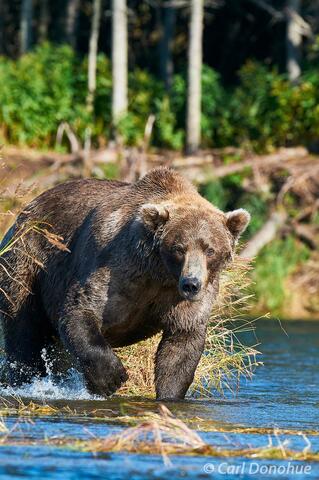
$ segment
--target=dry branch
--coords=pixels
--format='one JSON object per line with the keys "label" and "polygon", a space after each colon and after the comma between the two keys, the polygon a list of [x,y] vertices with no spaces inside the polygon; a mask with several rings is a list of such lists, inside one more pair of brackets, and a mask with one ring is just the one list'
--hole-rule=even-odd
{"label": "dry branch", "polygon": [[319,228],[315,226],[306,224],[298,223],[294,223],[293,227],[293,231],[295,235],[311,249],[314,250],[318,249],[319,245],[319,236],[318,232]]}

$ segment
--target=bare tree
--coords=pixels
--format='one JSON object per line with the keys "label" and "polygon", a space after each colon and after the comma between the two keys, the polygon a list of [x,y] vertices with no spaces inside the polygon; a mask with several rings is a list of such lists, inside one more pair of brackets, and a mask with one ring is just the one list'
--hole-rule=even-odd
{"label": "bare tree", "polygon": [[97,59],[98,43],[100,22],[101,12],[101,0],[94,0],[93,5],[93,9],[91,29],[89,44],[88,67],[88,93],[87,102],[88,108],[91,112],[93,110],[93,106],[94,98],[96,87],[96,69]]}
{"label": "bare tree", "polygon": [[[286,22],[286,66],[289,78],[292,82],[296,82],[300,76],[301,72],[300,62],[301,60],[301,56],[302,38],[305,37],[313,40],[314,36],[311,25],[301,15],[302,0],[286,0],[286,5],[281,11],[271,5],[265,0],[249,0],[253,3],[269,14],[272,18],[272,23],[284,21]],[[312,18],[312,23],[317,16],[317,2],[309,2],[309,5],[311,13],[308,17]]]}
{"label": "bare tree", "polygon": [[[97,60],[98,44],[101,10],[101,0],[93,0],[93,10],[90,36],[89,43],[88,66],[88,84],[87,107],[89,113],[93,115],[94,109],[94,100],[96,88],[96,70]],[[92,131],[90,126],[88,126],[85,131],[84,151],[83,166],[83,176],[91,176],[92,164],[90,157]]]}
{"label": "bare tree", "polygon": [[176,19],[176,8],[173,2],[166,2],[162,10],[161,21],[161,33],[159,45],[160,74],[165,86],[166,90],[169,91],[171,87],[174,70],[174,66],[172,52]]}
{"label": "bare tree", "polygon": [[77,23],[80,4],[80,0],[68,0],[67,4],[65,24],[65,34],[66,40],[74,49],[76,46],[76,29]]}
{"label": "bare tree", "polygon": [[128,57],[127,32],[127,9],[126,0],[112,0],[112,80],[113,84],[112,97],[112,115],[114,126],[118,122],[121,117],[126,113],[128,101],[127,87],[128,79],[127,81]]}
{"label": "bare tree", "polygon": [[202,44],[203,24],[204,4],[204,0],[191,0],[191,8],[189,34],[188,63],[188,83],[187,106],[186,133],[186,153],[191,154],[196,153],[200,145],[201,133],[201,81],[202,59]]}
{"label": "bare tree", "polygon": [[40,42],[47,40],[48,36],[49,16],[49,7],[48,0],[41,0],[40,5],[39,26],[39,38]]}
{"label": "bare tree", "polygon": [[5,24],[4,20],[5,14],[5,4],[3,0],[0,0],[0,54],[1,56],[4,52],[5,48],[4,44],[5,36],[4,32]]}
{"label": "bare tree", "polygon": [[20,23],[20,53],[23,54],[27,52],[30,48],[32,43],[32,30],[33,8],[33,0],[22,0],[21,8]]}
{"label": "bare tree", "polygon": [[286,37],[287,59],[287,70],[290,80],[294,82],[298,79],[301,73],[300,62],[300,55],[302,40],[302,31],[300,27],[300,14],[301,0],[288,0],[287,9],[287,33]]}

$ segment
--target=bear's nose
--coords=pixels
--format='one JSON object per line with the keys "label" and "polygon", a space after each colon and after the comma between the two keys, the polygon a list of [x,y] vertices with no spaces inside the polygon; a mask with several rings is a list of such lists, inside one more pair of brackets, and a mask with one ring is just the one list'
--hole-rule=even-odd
{"label": "bear's nose", "polygon": [[183,292],[186,296],[193,296],[197,294],[200,290],[201,288],[201,281],[194,277],[190,277],[188,278],[184,278],[181,282],[181,288]]}

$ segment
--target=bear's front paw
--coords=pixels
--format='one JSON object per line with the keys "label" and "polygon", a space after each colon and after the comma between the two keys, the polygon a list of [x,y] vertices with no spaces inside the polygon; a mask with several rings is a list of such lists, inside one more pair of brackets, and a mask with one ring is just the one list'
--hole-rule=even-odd
{"label": "bear's front paw", "polygon": [[95,370],[90,369],[90,371],[85,373],[87,387],[90,393],[95,395],[104,396],[109,396],[116,392],[120,387],[128,378],[127,372],[126,371],[119,359],[115,358],[112,362],[107,364],[102,367],[102,365],[97,366]]}

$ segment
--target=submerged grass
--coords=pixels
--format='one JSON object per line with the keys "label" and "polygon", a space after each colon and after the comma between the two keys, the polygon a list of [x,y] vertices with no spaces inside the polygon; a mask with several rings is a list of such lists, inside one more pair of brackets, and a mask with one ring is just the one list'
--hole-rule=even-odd
{"label": "submerged grass", "polygon": [[20,418],[28,417],[47,416],[52,416],[63,415],[67,417],[70,417],[78,413],[67,406],[59,407],[52,405],[44,403],[40,404],[31,400],[26,402],[18,396],[12,396],[10,397],[0,397],[0,418],[5,417],[12,416],[16,416]]}
{"label": "submerged grass", "polygon": [[280,436],[287,433],[283,430],[274,430],[270,432],[268,444],[257,448],[238,446],[231,448],[225,448],[206,443],[197,432],[191,429],[186,423],[175,417],[164,405],[159,405],[159,413],[147,413],[136,426],[127,428],[120,433],[110,435],[104,438],[91,438],[84,440],[64,437],[60,438],[46,439],[36,442],[26,439],[14,439],[3,421],[0,422],[0,432],[3,436],[0,440],[0,445],[22,445],[35,446],[42,444],[71,449],[76,451],[96,453],[122,452],[144,454],[161,455],[166,462],[170,455],[183,455],[219,457],[243,457],[249,459],[265,459],[307,461],[319,462],[319,452],[311,452],[311,443],[303,432],[291,432],[291,434],[300,435],[305,441],[305,448],[301,451],[290,449],[288,439],[281,440]]}
{"label": "submerged grass", "polygon": [[[74,417],[83,418],[89,418],[93,422],[95,421],[114,425],[135,427],[147,422],[151,419],[156,419],[160,418],[156,412],[150,410],[155,408],[155,403],[147,406],[142,402],[136,402],[130,401],[126,406],[122,401],[117,404],[110,405],[111,408],[93,408],[89,409],[77,408],[71,408],[67,405],[60,406],[56,404],[40,403],[31,400],[26,401],[16,395],[9,397],[0,397],[0,418],[4,424],[3,419],[10,416],[15,416],[21,419],[27,418],[46,417],[62,417],[66,419]],[[241,434],[247,434],[270,435],[274,434],[274,429],[267,427],[248,427],[230,424],[212,419],[205,419],[189,416],[182,421],[191,429],[206,432],[211,432]],[[295,436],[300,435],[300,431],[280,428],[280,434],[290,436]],[[309,436],[319,436],[319,430],[308,430],[302,432]],[[161,414],[165,408],[161,404],[160,409]],[[145,411],[147,407],[149,411]]]}
{"label": "submerged grass", "polygon": [[271,437],[267,446],[255,448],[241,448],[227,449],[214,446],[205,442],[196,431],[192,430],[182,421],[174,417],[165,406],[161,404],[159,414],[153,413],[148,415],[148,418],[135,427],[128,428],[121,433],[109,436],[104,439],[92,439],[84,441],[78,441],[69,444],[70,447],[89,452],[115,452],[124,451],[130,453],[159,454],[165,457],[169,455],[198,455],[218,457],[244,457],[248,458],[298,460],[307,461],[319,461],[319,453],[310,451],[311,444],[305,435],[299,432],[305,441],[305,448],[301,451],[289,450],[287,440],[281,441],[279,437],[280,431],[272,431],[278,444],[274,444]]}

